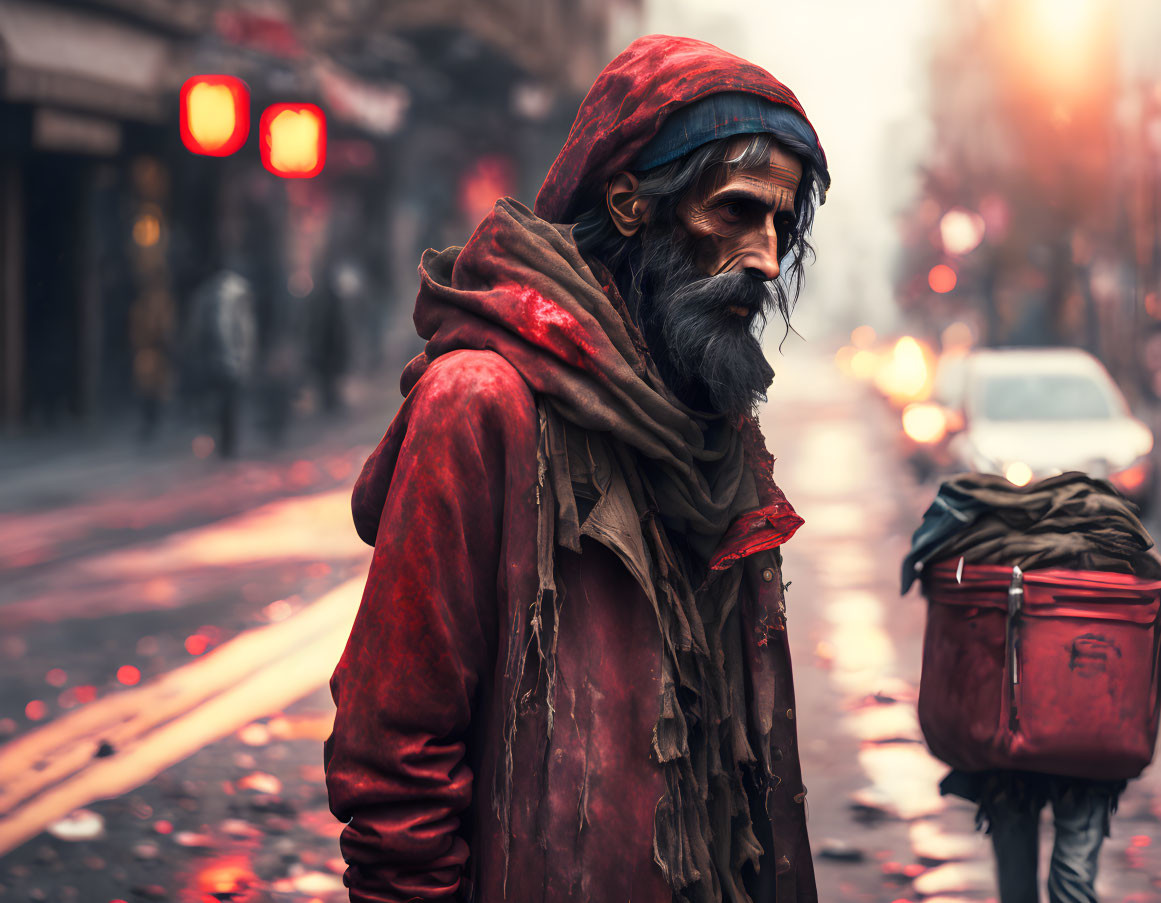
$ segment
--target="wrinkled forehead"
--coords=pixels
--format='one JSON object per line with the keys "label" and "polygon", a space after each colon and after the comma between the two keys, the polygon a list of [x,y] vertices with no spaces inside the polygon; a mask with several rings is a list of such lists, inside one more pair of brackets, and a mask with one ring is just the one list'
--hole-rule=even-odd
{"label": "wrinkled forehead", "polygon": [[798,156],[775,141],[768,142],[768,149],[762,152],[755,151],[756,135],[742,135],[733,139],[727,147],[726,163],[715,168],[706,184],[702,186],[705,191],[716,191],[735,183],[744,183],[748,188],[761,190],[765,196],[789,194],[792,199],[797,192],[803,173],[803,164]]}

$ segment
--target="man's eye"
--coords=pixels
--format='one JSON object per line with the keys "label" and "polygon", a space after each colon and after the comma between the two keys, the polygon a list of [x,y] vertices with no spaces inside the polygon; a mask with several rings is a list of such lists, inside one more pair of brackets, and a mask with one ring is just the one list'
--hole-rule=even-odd
{"label": "man's eye", "polygon": [[723,218],[730,222],[735,222],[741,219],[744,214],[744,205],[739,202],[729,202],[722,205],[719,210]]}
{"label": "man's eye", "polygon": [[795,223],[789,219],[775,222],[775,227],[778,240],[778,250],[780,258],[786,256],[795,237]]}

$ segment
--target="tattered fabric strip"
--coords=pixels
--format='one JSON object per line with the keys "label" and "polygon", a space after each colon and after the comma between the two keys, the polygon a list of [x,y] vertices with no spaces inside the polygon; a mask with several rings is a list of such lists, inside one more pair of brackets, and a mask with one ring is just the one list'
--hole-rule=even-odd
{"label": "tattered fabric strip", "polygon": [[[557,633],[564,591],[553,575],[557,547],[579,552],[582,533],[614,545],[644,588],[663,640],[663,674],[653,744],[667,789],[654,814],[654,856],[680,903],[748,902],[741,885],[742,868],[759,862],[745,785],[748,774],[764,793],[767,773],[753,774],[755,759],[747,739],[737,604],[742,566],[739,555],[715,559],[728,530],[756,528],[741,517],[785,500],[771,479],[771,459],[753,419],[736,421],[688,409],[665,386],[607,271],[581,257],[566,227],[547,224],[520,205],[504,199],[480,225],[468,247],[424,255],[414,322],[427,343],[422,359],[406,369],[404,392],[432,359],[461,348],[487,349],[501,355],[520,373],[536,396],[540,418],[537,447],[538,583],[535,598],[512,612],[505,663],[504,755],[493,786],[493,803],[504,834],[505,888],[511,839],[513,748],[517,720],[533,693],[544,694],[546,717],[539,746],[546,755],[554,725]],[[577,487],[616,523],[579,524]],[[525,686],[527,662],[535,655],[537,674],[532,690]],[[640,539],[617,538],[627,525],[640,530]],[[598,486],[597,466],[612,468]],[[770,536],[754,532],[755,543],[771,542]]]}
{"label": "tattered fabric strip", "polygon": [[[633,479],[611,479],[608,486],[589,485],[594,495],[620,487],[640,516],[643,539],[653,568],[651,594],[664,649],[658,719],[653,732],[653,751],[665,775],[666,794],[657,804],[654,819],[654,857],[681,903],[750,903],[740,880],[744,864],[756,868],[762,851],[754,832],[744,780],[746,771],[759,787],[763,779],[746,733],[743,660],[736,608],[740,588],[741,565],[713,573],[696,594],[656,512],[657,507],[631,453],[605,436],[588,436],[585,441],[609,448],[582,460],[572,460],[564,449],[571,429],[549,405],[542,403],[538,490],[541,524],[539,549],[542,592],[532,606],[530,649],[536,649],[547,704],[549,737],[552,730],[557,615],[552,544],[568,548],[564,539],[585,532],[578,522],[574,488],[594,479],[593,459],[607,460],[617,469],[633,467]],[[742,498],[755,501],[752,478]],[[568,466],[566,484],[557,469]]]}

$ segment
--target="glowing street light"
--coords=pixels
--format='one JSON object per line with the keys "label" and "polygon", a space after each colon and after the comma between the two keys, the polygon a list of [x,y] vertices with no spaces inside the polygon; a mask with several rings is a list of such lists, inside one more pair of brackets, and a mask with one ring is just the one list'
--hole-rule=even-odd
{"label": "glowing street light", "polygon": [[1030,467],[1024,462],[1016,461],[1009,464],[1005,467],[1004,474],[1005,478],[1014,485],[1022,487],[1028,484],[1032,479],[1034,475]]}
{"label": "glowing street light", "polygon": [[920,444],[935,444],[946,436],[948,429],[948,417],[939,405],[927,402],[913,402],[905,407],[902,414],[902,424],[905,434],[914,441]]}
{"label": "glowing street light", "polygon": [[979,246],[985,234],[985,220],[979,213],[957,208],[946,212],[940,220],[940,234],[944,249],[950,255],[961,256],[969,253]]}
{"label": "glowing street light", "polygon": [[249,89],[241,79],[227,75],[198,75],[187,80],[180,91],[179,102],[181,139],[186,148],[195,154],[213,156],[229,156],[243,146],[249,133]]}
{"label": "glowing street light", "polygon": [[930,364],[931,352],[923,343],[911,336],[903,336],[897,341],[889,354],[881,363],[874,375],[875,386],[894,403],[901,405],[926,398],[930,392],[931,368]]}
{"label": "glowing street light", "polygon": [[941,294],[949,293],[955,288],[958,280],[955,270],[945,264],[938,264],[929,271],[928,282],[932,291]]}
{"label": "glowing street light", "polygon": [[265,168],[276,175],[286,178],[310,178],[319,174],[324,167],[326,154],[326,122],[324,113],[317,105],[304,103],[298,104],[281,103],[269,106],[263,113],[260,120],[259,144],[262,161]]}

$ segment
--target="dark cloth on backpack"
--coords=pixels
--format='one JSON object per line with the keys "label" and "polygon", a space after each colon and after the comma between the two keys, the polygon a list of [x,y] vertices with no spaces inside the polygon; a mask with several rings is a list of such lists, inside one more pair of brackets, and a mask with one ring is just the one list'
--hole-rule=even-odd
{"label": "dark cloth on backpack", "polygon": [[902,566],[902,592],[907,592],[920,570],[929,562],[962,557],[968,564],[1004,564],[1028,570],[1057,567],[1125,573],[1150,579],[1161,578],[1161,560],[1149,552],[1154,543],[1140,520],[1137,506],[1120,494],[1110,482],[1078,472],[1067,472],[1019,488],[1000,475],[966,474],[945,481],[912,538],[912,547]]}

